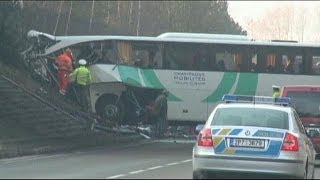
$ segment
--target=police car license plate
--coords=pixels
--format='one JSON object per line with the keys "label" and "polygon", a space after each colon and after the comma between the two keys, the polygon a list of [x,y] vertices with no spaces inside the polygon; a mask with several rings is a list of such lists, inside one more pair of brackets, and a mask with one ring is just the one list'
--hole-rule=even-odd
{"label": "police car license plate", "polygon": [[254,148],[264,148],[265,146],[265,140],[261,139],[255,139],[239,138],[230,138],[230,147],[237,147]]}

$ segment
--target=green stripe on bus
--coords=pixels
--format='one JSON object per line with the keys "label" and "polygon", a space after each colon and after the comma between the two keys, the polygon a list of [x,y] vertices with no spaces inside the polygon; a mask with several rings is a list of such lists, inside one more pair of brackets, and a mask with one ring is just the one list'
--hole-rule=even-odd
{"label": "green stripe on bus", "polygon": [[240,73],[238,83],[235,91],[234,94],[243,95],[255,95],[258,81],[258,74],[256,73]]}
{"label": "green stripe on bus", "polygon": [[[154,71],[155,70],[148,69],[144,69],[146,70],[142,70],[143,76],[144,81],[147,87],[152,87],[160,89],[166,89],[160,81]],[[169,91],[168,101],[182,101],[181,99],[177,97],[173,94],[170,92]]]}
{"label": "green stripe on bus", "polygon": [[154,71],[150,69],[146,69],[141,71],[144,81],[147,87],[152,87],[160,89],[163,89],[163,86],[157,77]]}
{"label": "green stripe on bus", "polygon": [[130,85],[141,87],[141,81],[139,77],[138,70],[137,68],[124,66],[119,65],[118,68],[119,72],[122,82],[126,83]]}
{"label": "green stripe on bus", "polygon": [[236,80],[237,74],[238,73],[232,72],[225,72],[222,79],[219,84],[216,90],[210,95],[205,99],[201,101],[203,102],[207,102],[212,103],[216,102],[221,101],[222,98],[224,94],[228,94],[233,86]]}

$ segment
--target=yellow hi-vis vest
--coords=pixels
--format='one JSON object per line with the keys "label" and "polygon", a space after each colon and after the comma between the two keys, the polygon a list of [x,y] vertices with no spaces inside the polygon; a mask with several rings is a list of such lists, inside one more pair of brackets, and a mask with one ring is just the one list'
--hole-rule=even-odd
{"label": "yellow hi-vis vest", "polygon": [[86,67],[85,66],[81,66],[76,69],[70,74],[70,78],[71,78],[75,79],[76,83],[80,84],[81,85],[88,85],[91,81],[91,74],[90,70]]}

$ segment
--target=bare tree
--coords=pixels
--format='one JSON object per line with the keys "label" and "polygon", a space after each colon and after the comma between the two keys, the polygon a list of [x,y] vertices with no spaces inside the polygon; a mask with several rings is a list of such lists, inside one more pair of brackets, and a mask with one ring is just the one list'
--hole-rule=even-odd
{"label": "bare tree", "polygon": [[89,30],[89,34],[91,31],[92,23],[94,12],[94,0],[92,2],[91,14],[90,19]]}
{"label": "bare tree", "polygon": [[54,30],[53,35],[55,35],[59,22],[59,21],[61,14],[62,6],[64,1],[60,1],[59,11],[56,23]]}
{"label": "bare tree", "polygon": [[134,1],[132,1],[130,2],[129,13],[129,23],[128,21],[129,27],[131,27],[132,22],[133,24],[132,17],[133,5]]}
{"label": "bare tree", "polygon": [[107,14],[106,17],[107,15],[106,19],[106,23],[109,24],[110,22],[110,2],[108,1],[106,2],[107,8],[106,7],[107,12]]}
{"label": "bare tree", "polygon": [[141,11],[141,1],[139,0],[138,3],[138,20],[137,24],[136,35],[139,36],[140,26]]}
{"label": "bare tree", "polygon": [[117,6],[118,20],[120,21],[121,16],[120,11],[120,1],[118,0],[117,2]]}
{"label": "bare tree", "polygon": [[[300,26],[296,26],[297,22],[300,22],[297,24],[300,24],[306,20],[296,20],[294,17],[295,12],[294,6],[290,5],[288,6],[284,6],[273,9],[268,12],[262,17],[256,20],[252,20],[248,26],[248,31],[250,31],[253,37],[253,38],[258,39],[266,40],[273,39],[291,40],[295,37],[293,37],[293,32],[299,30],[297,29],[301,29]],[[302,26],[306,25],[304,23]]]}
{"label": "bare tree", "polygon": [[70,1],[70,5],[68,18],[65,32],[65,36],[66,34],[67,36],[69,24],[72,11],[72,9],[73,1]]}
{"label": "bare tree", "polygon": [[300,12],[299,21],[298,20],[299,24],[298,26],[299,32],[298,32],[299,34],[299,39],[302,43],[304,40],[304,33],[306,25],[306,15],[307,13],[306,8],[302,8]]}
{"label": "bare tree", "polygon": [[24,3],[23,0],[19,0],[19,4],[21,9],[25,8],[24,7]]}

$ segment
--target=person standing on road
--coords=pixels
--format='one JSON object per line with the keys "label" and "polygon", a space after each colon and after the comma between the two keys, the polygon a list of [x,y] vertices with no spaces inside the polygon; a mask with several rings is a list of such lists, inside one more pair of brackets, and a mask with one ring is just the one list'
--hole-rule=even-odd
{"label": "person standing on road", "polygon": [[280,87],[278,86],[273,85],[272,87],[273,89],[273,98],[277,98],[280,97]]}
{"label": "person standing on road", "polygon": [[78,98],[79,96],[80,103],[85,110],[89,109],[88,108],[88,103],[87,98],[88,92],[87,87],[91,82],[91,74],[90,70],[86,67],[87,62],[83,59],[81,59],[80,58],[79,63],[80,66],[73,71],[70,75],[70,79],[74,79],[74,87],[76,91]]}
{"label": "person standing on road", "polygon": [[155,119],[155,135],[158,137],[163,137],[164,134],[167,129],[168,124],[167,123],[167,107],[168,109],[167,102],[167,98],[169,94],[170,93],[166,90],[163,90],[158,96],[155,101],[153,106],[148,106],[146,107],[153,116]]}
{"label": "person standing on road", "polygon": [[69,48],[67,49],[66,49],[64,53],[58,56],[55,62],[56,65],[57,63],[58,69],[58,76],[59,90],[60,94],[65,95],[66,91],[67,92],[69,81],[69,75],[72,71],[73,69],[73,65],[72,60],[73,62],[73,56],[72,52]]}

